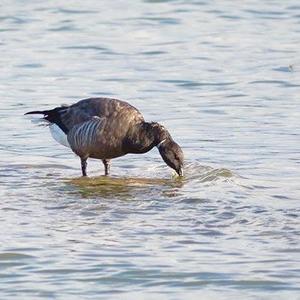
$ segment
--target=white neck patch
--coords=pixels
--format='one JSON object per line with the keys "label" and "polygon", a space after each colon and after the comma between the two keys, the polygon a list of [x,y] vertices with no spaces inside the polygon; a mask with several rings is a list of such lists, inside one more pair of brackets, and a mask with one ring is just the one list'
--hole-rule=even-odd
{"label": "white neck patch", "polygon": [[158,150],[162,144],[167,140],[165,139],[161,141],[157,146]]}

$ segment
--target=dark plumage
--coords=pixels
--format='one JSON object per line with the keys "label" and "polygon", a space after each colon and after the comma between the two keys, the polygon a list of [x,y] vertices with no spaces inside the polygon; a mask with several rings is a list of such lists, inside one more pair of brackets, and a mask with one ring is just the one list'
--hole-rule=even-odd
{"label": "dark plumage", "polygon": [[168,131],[163,126],[158,123],[152,122],[145,122],[143,116],[137,109],[126,102],[114,99],[104,98],[88,98],[80,101],[72,105],[57,107],[51,110],[37,111],[32,111],[25,114],[44,114],[44,119],[49,122],[52,135],[58,141],[64,145],[69,147],[81,158],[82,174],[86,177],[86,162],[89,157],[94,158],[101,159],[105,167],[105,175],[109,175],[110,160],[130,153],[145,153],[157,146],[162,157],[166,164],[175,170],[178,175],[182,176],[183,160],[183,152],[177,143],[175,143]]}

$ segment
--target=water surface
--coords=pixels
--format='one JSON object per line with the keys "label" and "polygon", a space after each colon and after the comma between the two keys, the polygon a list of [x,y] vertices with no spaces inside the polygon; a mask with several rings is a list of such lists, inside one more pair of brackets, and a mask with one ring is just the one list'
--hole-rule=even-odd
{"label": "water surface", "polygon": [[[229,1],[92,1],[66,3],[12,0],[0,3],[0,185],[0,225],[2,229],[0,240],[0,299],[200,299],[299,299],[300,287],[299,201],[300,157],[299,153],[300,119],[299,101],[300,89],[300,7],[297,0],[245,1],[240,3]],[[90,178],[80,179],[80,164],[75,155],[52,140],[47,128],[33,124],[23,114],[32,109],[47,109],[62,104],[70,104],[83,98],[97,96],[115,97],[128,101],[141,110],[147,120],[158,121],[165,125],[183,149],[186,157],[185,179],[172,178],[172,172],[162,161],[156,148],[144,155],[130,155],[113,161],[111,178],[104,178],[102,162],[91,160],[88,167]]]}

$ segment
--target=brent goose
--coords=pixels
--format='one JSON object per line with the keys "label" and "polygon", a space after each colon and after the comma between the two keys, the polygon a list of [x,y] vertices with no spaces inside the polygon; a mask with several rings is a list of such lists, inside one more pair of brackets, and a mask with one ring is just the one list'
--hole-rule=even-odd
{"label": "brent goose", "polygon": [[161,124],[154,122],[145,122],[143,116],[137,109],[126,102],[115,99],[105,98],[88,98],[69,106],[62,106],[49,110],[28,112],[25,114],[44,114],[43,119],[49,123],[50,130],[54,139],[61,144],[69,148],[80,157],[81,161],[82,175],[86,177],[87,158],[92,158],[101,159],[105,167],[105,175],[109,175],[110,165],[110,160],[130,153],[146,153],[156,146],[159,150],[161,156],[167,165],[175,170],[179,176],[183,176],[183,153],[180,147],[172,138],[169,132]]}

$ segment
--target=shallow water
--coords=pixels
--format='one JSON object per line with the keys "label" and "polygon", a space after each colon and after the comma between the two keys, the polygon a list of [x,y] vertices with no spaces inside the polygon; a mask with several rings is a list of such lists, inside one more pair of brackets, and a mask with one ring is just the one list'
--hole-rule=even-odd
{"label": "shallow water", "polygon": [[[299,235],[300,157],[299,153],[300,117],[299,103],[300,85],[300,6],[297,0],[247,1],[241,3],[226,1],[89,1],[64,4],[60,1],[45,2],[13,0],[0,3],[0,166],[0,224],[2,231],[0,238],[0,299],[200,299],[300,299],[300,250]],[[101,161],[90,160],[88,167],[91,178],[81,179],[78,158],[51,139],[47,128],[33,124],[23,115],[27,110],[44,109],[92,96],[108,96],[127,100],[142,111],[146,119],[163,123],[183,148],[186,158],[185,179],[176,179],[155,150],[143,155],[130,155],[113,161],[111,178],[104,178]]]}

